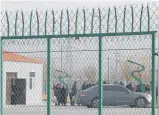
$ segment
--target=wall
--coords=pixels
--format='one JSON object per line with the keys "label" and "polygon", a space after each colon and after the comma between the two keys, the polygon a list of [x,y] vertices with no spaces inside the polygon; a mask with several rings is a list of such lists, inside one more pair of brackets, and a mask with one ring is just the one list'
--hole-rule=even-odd
{"label": "wall", "polygon": [[[19,73],[17,74],[17,78],[25,78],[27,83],[25,84],[27,84],[26,89],[26,105],[38,105],[42,103],[42,80],[43,68],[42,64],[29,63],[19,62],[4,62],[3,65],[3,90],[4,88],[3,93],[4,91],[3,96],[3,102],[5,106],[6,104],[5,105],[6,99],[6,72],[15,72]],[[29,89],[29,78],[30,72],[35,72],[35,77],[33,79],[33,89]]]}

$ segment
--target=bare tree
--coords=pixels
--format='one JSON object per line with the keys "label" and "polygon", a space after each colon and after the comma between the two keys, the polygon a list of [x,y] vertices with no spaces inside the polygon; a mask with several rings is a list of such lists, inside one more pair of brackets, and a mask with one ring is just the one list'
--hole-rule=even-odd
{"label": "bare tree", "polygon": [[130,76],[132,69],[132,68],[130,64],[126,61],[124,61],[123,63],[122,61],[122,65],[121,63],[122,67],[121,65],[124,76],[122,77],[127,81],[131,80],[130,79],[131,74]]}
{"label": "bare tree", "polygon": [[88,83],[96,83],[97,81],[97,73],[98,73],[96,68],[92,66],[87,67],[89,68],[85,68],[85,78],[86,78]]}

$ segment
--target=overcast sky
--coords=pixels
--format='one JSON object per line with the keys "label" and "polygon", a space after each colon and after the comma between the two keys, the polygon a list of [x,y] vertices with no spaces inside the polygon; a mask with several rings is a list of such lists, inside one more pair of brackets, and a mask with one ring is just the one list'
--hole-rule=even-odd
{"label": "overcast sky", "polygon": [[61,9],[69,7],[67,8],[71,9],[75,9],[79,7],[86,7],[88,8],[92,7],[97,6],[105,7],[113,5],[130,4],[139,4],[143,3],[152,2],[154,1],[155,2],[159,1],[159,0],[52,0],[48,1],[44,0],[27,0],[23,1],[13,0],[12,1],[2,0],[2,10],[15,10],[20,9],[18,10],[22,9],[24,10],[41,9]]}

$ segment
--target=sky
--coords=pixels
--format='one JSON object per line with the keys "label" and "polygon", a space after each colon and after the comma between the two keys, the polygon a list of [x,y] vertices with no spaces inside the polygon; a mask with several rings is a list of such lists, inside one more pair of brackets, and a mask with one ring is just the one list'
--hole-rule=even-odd
{"label": "sky", "polygon": [[104,7],[114,5],[132,4],[138,4],[150,2],[155,2],[159,1],[159,0],[47,0],[49,1],[43,0],[23,0],[25,1],[21,0],[22,1],[14,0],[9,1],[5,0],[1,0],[2,2],[1,6],[2,6],[1,10],[15,10],[20,9],[26,10],[39,9],[51,9],[49,8],[58,9],[68,8],[71,9],[75,9],[79,7],[86,7],[88,8],[98,6]]}

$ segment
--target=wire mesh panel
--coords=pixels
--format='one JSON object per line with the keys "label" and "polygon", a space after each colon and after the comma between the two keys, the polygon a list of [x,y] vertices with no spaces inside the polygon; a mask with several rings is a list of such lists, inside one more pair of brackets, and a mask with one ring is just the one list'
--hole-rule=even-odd
{"label": "wire mesh panel", "polygon": [[[47,44],[46,39],[20,40],[3,40],[3,78],[4,86],[3,95],[4,115],[22,114],[27,115],[27,114],[34,115],[38,114],[41,115],[47,114],[47,97],[48,91],[47,86],[48,82],[51,82],[50,88],[51,102],[50,100],[51,107],[50,112],[55,115],[62,114],[79,114],[77,115],[87,114],[98,115],[99,99],[99,87],[98,83],[99,79],[99,41],[98,37],[72,37],[70,38],[52,38],[50,44],[51,45],[50,52],[50,61],[51,81],[47,81]],[[152,95],[151,97],[152,69],[152,35],[130,35],[126,36],[110,36],[102,37],[102,57],[103,97],[103,114],[128,114],[131,110],[132,115],[144,113],[145,115],[149,115],[151,112],[151,103]]]}
{"label": "wire mesh panel", "polygon": [[[152,73],[151,75],[152,67],[151,69],[152,61],[151,62],[152,55],[152,39],[151,35],[132,35],[130,36],[102,37],[102,42],[103,46],[102,49],[103,61],[102,65],[103,85],[103,114],[126,114],[131,113],[131,115],[138,114],[143,114],[147,115],[151,114],[151,91]],[[51,39],[51,68],[52,76],[51,74],[52,82],[52,98],[54,97],[53,101],[52,114],[75,114],[75,113],[79,115],[86,114],[98,115],[98,101],[99,97],[98,92],[98,72],[99,74],[98,67],[98,59],[99,61],[98,52],[99,54],[98,38],[94,37],[90,37],[86,38],[82,37],[77,38],[67,38]]]}
{"label": "wire mesh panel", "polygon": [[111,84],[107,86],[104,86],[103,93],[104,103],[110,105],[110,108],[107,108],[103,109],[104,114],[110,114],[110,113],[118,115],[122,114],[139,115],[139,114],[150,115],[151,113],[151,108],[147,108],[147,107],[151,107],[150,103],[152,98],[151,96],[152,70],[152,60],[151,62],[152,56],[152,37],[149,35],[141,35],[137,36],[124,36],[108,37],[104,37],[103,40],[103,73],[103,78],[105,82],[105,84]]}
{"label": "wire mesh panel", "polygon": [[46,59],[46,40],[42,39],[34,39],[30,40],[4,40],[3,43],[3,84],[4,82],[3,89],[3,99],[4,115],[15,115],[13,114],[20,115],[46,115],[46,83],[47,85],[46,78],[46,70],[47,72],[46,64],[47,66]]}
{"label": "wire mesh panel", "polygon": [[[53,71],[52,72],[52,78],[54,93],[54,97],[56,98],[56,102],[54,103],[55,107],[55,108],[52,109],[52,114],[75,114],[75,113],[80,115],[83,114],[90,114],[90,111],[86,111],[86,109],[84,105],[80,106],[81,104],[79,99],[78,101],[78,99],[82,92],[82,87],[85,82],[85,85],[92,84],[97,84],[98,82],[98,38],[96,37],[90,37],[84,38],[80,37],[82,38],[66,38],[60,39],[62,38],[56,39],[52,39],[51,42],[51,59]],[[95,111],[91,111],[91,114],[97,114],[98,112],[96,109]],[[58,109],[62,107],[64,110]],[[78,111],[79,107],[81,109]]]}
{"label": "wire mesh panel", "polygon": [[78,9],[74,11],[68,10],[55,11],[53,10],[49,11],[13,12],[7,11],[2,13],[2,20],[1,41],[3,48],[1,55],[1,82],[0,88],[1,90],[0,96],[1,96],[0,102],[1,111],[5,115],[46,115],[57,115],[66,114],[73,115],[75,114],[80,115],[84,114],[99,115],[105,114],[114,115],[127,114],[131,115],[138,114],[150,115],[152,110],[152,115],[155,115],[156,98],[155,73],[155,60],[154,56],[155,52],[155,32],[157,29],[157,13],[158,9],[157,4],[153,3],[152,4],[120,6],[108,8]]}

